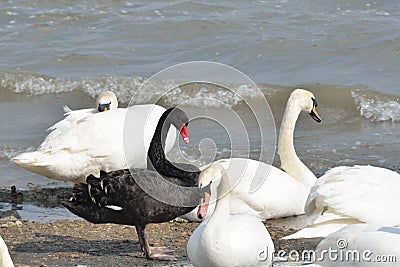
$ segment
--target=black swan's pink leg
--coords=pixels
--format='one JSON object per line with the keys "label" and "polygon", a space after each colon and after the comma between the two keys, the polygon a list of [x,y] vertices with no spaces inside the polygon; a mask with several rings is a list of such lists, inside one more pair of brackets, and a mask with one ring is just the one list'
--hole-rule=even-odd
{"label": "black swan's pink leg", "polygon": [[138,235],[139,243],[141,247],[141,249],[144,253],[147,259],[156,260],[172,261],[176,261],[177,257],[166,253],[171,253],[172,251],[166,247],[150,247],[146,238],[145,226],[136,226],[136,230]]}

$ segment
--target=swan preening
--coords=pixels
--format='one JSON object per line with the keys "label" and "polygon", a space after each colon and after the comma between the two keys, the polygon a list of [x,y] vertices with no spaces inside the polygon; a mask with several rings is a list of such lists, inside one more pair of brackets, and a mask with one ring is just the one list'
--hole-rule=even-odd
{"label": "swan preening", "polygon": [[[98,176],[101,170],[110,171],[128,168],[125,158],[124,143],[124,131],[133,136],[129,140],[129,146],[135,148],[128,151],[130,167],[141,168],[147,168],[147,150],[158,121],[165,109],[157,105],[138,105],[127,108],[119,108],[114,94],[108,92],[97,98],[98,108],[72,111],[66,113],[67,117],[49,128],[51,131],[36,151],[21,154],[11,159],[14,163],[30,171],[49,178],[66,181],[85,182],[86,177],[90,174]],[[166,141],[166,152],[170,151],[175,142],[176,132],[171,128]],[[107,112],[97,112],[98,109]]]}
{"label": "swan preening", "polygon": [[[308,195],[311,188],[317,179],[313,173],[306,167],[298,157],[294,148],[293,141],[293,135],[297,119],[301,111],[309,113],[312,118],[318,122],[322,121],[316,110],[317,104],[316,99],[312,93],[303,89],[296,89],[291,94],[287,102],[286,109],[284,113],[279,136],[278,151],[281,161],[283,171],[280,169],[268,164],[250,159],[241,158],[221,159],[221,165],[225,168],[232,187],[232,194],[231,201],[235,203],[231,207],[231,214],[243,213],[243,212],[255,215],[263,220],[298,215],[304,213],[304,206]],[[266,179],[261,186],[254,192],[250,193],[251,184],[254,179],[262,180]],[[195,212],[195,211],[180,217],[193,221],[199,221]],[[210,211],[206,214],[211,215],[216,201],[212,201],[210,205]]]}
{"label": "swan preening", "polygon": [[8,250],[7,246],[1,236],[0,237],[0,267],[14,267],[14,265]]}
{"label": "swan preening", "polygon": [[145,229],[147,224],[166,222],[171,220],[192,210],[196,205],[198,197],[197,186],[199,171],[196,167],[189,165],[173,164],[167,160],[163,148],[168,130],[172,124],[179,130],[183,138],[187,138],[187,130],[188,118],[182,110],[176,108],[165,111],[159,120],[150,144],[148,155],[153,166],[157,171],[138,169],[130,169],[108,172],[101,172],[99,179],[92,175],[87,178],[87,184],[76,184],[73,189],[73,196],[70,201],[62,203],[65,207],[73,213],[93,223],[113,223],[131,225],[135,225],[141,249],[148,259],[169,260],[177,259],[172,255],[168,254],[169,250],[165,248],[150,247],[146,237]]}
{"label": "swan preening", "polygon": [[371,166],[358,166],[348,167],[340,166],[329,170],[326,174],[319,178],[311,190],[306,205],[306,212],[308,216],[308,224],[309,226],[289,236],[284,239],[297,238],[304,238],[325,237],[330,234],[337,231],[350,224],[359,223],[366,223],[387,226],[400,226],[400,206],[400,197],[399,193],[400,183],[400,174],[390,170],[383,168]]}
{"label": "swan preening", "polygon": [[202,171],[199,177],[200,199],[200,205],[196,212],[200,218],[204,218],[207,212],[211,191],[211,184],[217,184],[217,191],[218,199],[216,203],[215,209],[211,216],[201,223],[193,233],[189,240],[187,247],[188,256],[193,266],[198,267],[202,266],[206,267],[221,266],[270,266],[272,263],[272,256],[274,252],[274,245],[267,230],[260,220],[255,216],[249,214],[243,213],[232,215],[230,212],[230,189],[229,180],[225,171],[224,167],[219,164],[214,164]]}

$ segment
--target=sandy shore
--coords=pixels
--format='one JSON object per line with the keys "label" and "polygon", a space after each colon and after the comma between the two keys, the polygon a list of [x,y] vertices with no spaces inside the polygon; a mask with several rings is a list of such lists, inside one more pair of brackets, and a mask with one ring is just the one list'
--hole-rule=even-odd
{"label": "sandy shore", "polygon": [[[16,266],[142,266],[190,266],[186,251],[186,245],[190,236],[199,223],[178,221],[149,225],[147,229],[150,243],[156,246],[168,246],[178,258],[178,262],[163,262],[146,260],[140,251],[135,229],[131,226],[108,224],[93,224],[83,220],[58,220],[46,223],[37,221],[14,218],[19,216],[18,211],[14,210],[0,211],[0,234],[8,245],[11,256]],[[287,218],[271,220],[264,222],[269,231],[274,242],[276,251],[281,250],[289,251],[296,250],[300,252],[307,249],[314,249],[319,240],[304,241],[300,240],[278,240],[282,237],[292,233],[305,225],[305,215]],[[61,201],[70,197],[70,188],[58,188],[54,189],[42,188],[34,188],[23,192],[22,205],[29,202],[39,206],[50,207],[61,207]],[[13,200],[9,190],[0,190],[0,201],[8,203]],[[65,217],[71,214],[65,209]],[[50,213],[51,209],[42,209],[46,212]]]}
{"label": "sandy shore", "polygon": [[[43,223],[26,220],[21,221],[8,217],[1,220],[0,233],[8,246],[12,257],[16,266],[149,266],[190,266],[186,251],[186,244],[193,230],[197,227],[199,223],[183,222],[171,222],[148,226],[148,233],[151,244],[166,246],[172,249],[179,260],[175,262],[160,262],[146,260],[140,251],[136,234],[134,228],[130,226],[107,224],[96,225],[82,220],[67,221],[61,220],[49,223]],[[288,220],[293,221],[289,219],[271,220],[265,223],[274,241],[276,250],[284,249],[288,251],[294,249],[299,251],[315,248],[317,241],[283,241],[278,238],[296,231],[295,229],[286,227]]]}

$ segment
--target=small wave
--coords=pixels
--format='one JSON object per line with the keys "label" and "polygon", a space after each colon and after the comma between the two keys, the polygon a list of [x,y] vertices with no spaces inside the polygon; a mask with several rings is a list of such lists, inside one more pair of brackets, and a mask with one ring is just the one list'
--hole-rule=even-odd
{"label": "small wave", "polygon": [[102,92],[106,90],[111,90],[115,92],[120,102],[125,103],[129,103],[131,96],[143,83],[144,78],[138,77],[123,77],[109,76],[81,78],[76,80],[60,79],[44,75],[25,73],[14,73],[7,72],[3,73],[0,73],[0,86],[8,89],[16,93],[24,93],[30,95],[57,94],[77,90],[81,90],[85,92],[93,98],[95,98]]}
{"label": "small wave", "polygon": [[67,92],[71,91],[75,89],[73,83],[69,83],[64,80],[62,80],[42,75],[35,75],[24,73],[11,73],[8,72],[0,74],[0,86],[10,89],[16,93],[26,93],[32,95],[36,95]]}
{"label": "small wave", "polygon": [[179,87],[176,89],[165,95],[164,103],[168,105],[177,105],[186,103],[191,106],[200,107],[212,108],[231,107],[238,104],[246,98],[250,98],[260,96],[257,93],[257,89],[247,85],[241,85],[236,88],[234,88],[235,92],[228,89],[218,88],[214,86],[208,86],[200,85],[199,87],[195,86],[189,89],[183,87]]}
{"label": "small wave", "polygon": [[238,85],[233,91],[209,84],[196,84],[180,85],[172,80],[164,80],[156,84],[147,84],[145,79],[141,77],[101,77],[97,78],[92,78],[82,79],[79,83],[79,87],[93,98],[97,97],[100,93],[106,90],[110,90],[114,92],[121,103],[141,104],[150,103],[158,103],[167,106],[183,105],[187,104],[191,106],[202,107],[217,108],[225,106],[231,107],[238,104],[245,98],[249,98],[259,96],[255,88],[247,85]]}
{"label": "small wave", "polygon": [[[76,79],[60,79],[44,75],[25,73],[0,72],[0,86],[18,94],[36,95],[68,93],[76,90],[84,92],[94,99],[103,91],[110,90],[115,93],[121,104],[137,104],[156,103],[166,106],[171,106],[180,104],[208,108],[232,107],[242,103],[244,98],[259,98],[259,91],[249,85],[237,84],[231,86],[233,90],[229,90],[216,85],[201,83],[193,83],[182,85],[172,80],[166,80],[160,81],[156,84],[147,84],[146,78],[135,76],[130,77],[122,76],[111,76],[87,77]],[[347,110],[347,114],[351,112],[358,112],[361,116],[373,121],[389,121],[396,122],[400,121],[400,102],[397,96],[387,95],[358,86],[342,87],[333,85],[313,84],[298,87],[311,90],[325,108],[330,108],[340,115],[343,110]],[[287,87],[261,83],[260,87],[263,93],[268,99],[270,105],[283,107],[290,93],[295,87]]]}
{"label": "small wave", "polygon": [[362,116],[372,121],[385,121],[400,122],[400,103],[399,99],[391,99],[387,96],[383,96],[368,94],[370,92],[363,92],[359,89],[355,89],[357,90],[352,91],[352,96],[354,100],[357,105],[357,108]]}
{"label": "small wave", "polygon": [[14,157],[22,153],[27,152],[33,151],[34,149],[35,148],[31,147],[24,149],[17,149],[6,145],[2,145],[1,147],[0,145],[0,160],[9,160]]}
{"label": "small wave", "polygon": [[164,80],[157,84],[146,84],[146,79],[138,76],[131,77],[113,76],[87,77],[74,80],[63,79],[59,79],[47,76],[27,73],[0,73],[0,86],[6,88],[15,93],[24,93],[29,95],[58,94],[80,90],[95,98],[102,92],[106,90],[111,90],[116,94],[120,103],[144,104],[147,103],[158,103],[170,106],[188,103],[193,106],[204,107],[219,107],[226,106],[231,107],[239,103],[245,98],[249,98],[259,96],[258,91],[251,86],[245,85],[235,85],[235,93],[230,90],[208,84],[196,84],[180,85],[174,81],[170,80]]}

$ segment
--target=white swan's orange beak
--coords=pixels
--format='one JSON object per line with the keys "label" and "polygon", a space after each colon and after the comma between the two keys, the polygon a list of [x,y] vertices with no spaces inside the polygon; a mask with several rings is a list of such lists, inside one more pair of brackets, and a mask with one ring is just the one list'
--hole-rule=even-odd
{"label": "white swan's orange beak", "polygon": [[321,122],[321,118],[318,113],[317,114],[316,108],[318,105],[317,101],[314,97],[313,99],[312,97],[313,107],[309,114],[310,114],[310,115],[315,121],[320,122]]}
{"label": "white swan's orange beak", "polygon": [[186,124],[183,124],[181,129],[180,131],[181,137],[182,135],[183,140],[185,143],[189,143],[188,130]]}
{"label": "white swan's orange beak", "polygon": [[316,109],[315,105],[312,109],[312,112],[311,110],[310,115],[315,121],[320,122],[321,122],[321,117],[319,115],[316,110]]}
{"label": "white swan's orange beak", "polygon": [[206,192],[204,192],[204,196],[200,199],[199,208],[198,207],[197,217],[200,219],[204,219],[207,213],[208,208],[211,195],[210,193]]}

